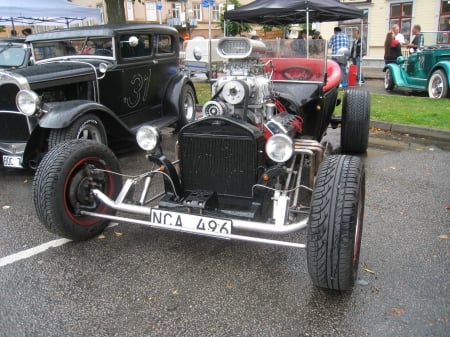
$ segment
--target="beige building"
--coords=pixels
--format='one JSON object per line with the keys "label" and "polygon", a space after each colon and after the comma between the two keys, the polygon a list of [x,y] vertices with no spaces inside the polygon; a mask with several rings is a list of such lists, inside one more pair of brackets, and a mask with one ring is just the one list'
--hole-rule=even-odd
{"label": "beige building", "polygon": [[[384,51],[384,42],[387,31],[395,24],[399,24],[402,33],[408,41],[412,40],[412,27],[416,24],[420,24],[423,31],[450,30],[450,0],[342,0],[340,1],[364,10],[367,14],[363,24],[363,30],[367,45],[366,63],[370,65],[372,61],[379,61],[383,59]],[[153,22],[173,25],[179,30],[182,36],[187,33],[189,37],[202,36],[206,38],[211,35],[213,37],[224,36],[219,27],[220,14],[227,9],[228,2],[224,0],[216,0],[214,6],[205,8],[200,0],[185,0],[181,1],[165,0],[150,0],[143,3],[137,1],[125,0],[125,7],[128,21],[137,22]],[[319,30],[324,38],[329,38],[333,33],[333,27],[339,24],[352,40],[353,30],[361,28],[361,20],[353,20],[348,22],[313,23],[314,28]],[[250,34],[265,35],[260,26]],[[283,36],[283,31],[274,31],[272,36]],[[240,0],[241,6],[254,0]],[[78,3],[90,1],[91,0],[72,0]]]}
{"label": "beige building", "polygon": [[[384,42],[387,31],[396,23],[400,25],[401,31],[407,40],[412,40],[412,26],[419,23],[424,31],[450,30],[450,0],[342,0],[340,1],[364,10],[367,14],[363,24],[363,33],[367,42],[367,55],[364,60],[366,65],[378,65],[383,58],[384,52]],[[167,24],[173,26],[178,29],[182,37],[189,38],[200,36],[207,38],[224,36],[219,25],[221,13],[225,11],[229,4],[227,0],[215,0],[212,7],[203,7],[203,0],[124,0],[127,22],[143,22]],[[361,20],[351,20],[353,21],[341,22],[313,23],[314,28],[320,31],[324,38],[328,38],[332,35],[334,26],[340,25],[351,39],[353,31],[361,27]],[[250,34],[269,37],[283,37],[285,32],[277,30],[265,34],[261,27],[256,27]],[[72,0],[73,3],[94,7],[104,8],[104,0]],[[254,0],[240,0],[241,6]],[[105,16],[103,21],[108,22]]]}

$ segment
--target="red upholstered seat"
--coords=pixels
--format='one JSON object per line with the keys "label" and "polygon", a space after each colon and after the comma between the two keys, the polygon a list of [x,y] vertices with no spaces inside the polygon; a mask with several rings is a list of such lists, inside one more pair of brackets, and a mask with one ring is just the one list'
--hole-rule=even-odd
{"label": "red upholstered seat", "polygon": [[[286,69],[293,67],[304,67],[309,69],[314,75],[307,81],[323,81],[324,64],[324,60],[320,59],[289,58],[266,58],[261,60],[264,62],[271,61],[274,68],[274,71],[272,77],[273,80],[289,80],[283,73]],[[323,88],[324,91],[327,91],[339,84],[341,76],[341,70],[339,66],[335,61],[327,60],[327,82]],[[264,71],[271,72],[271,67],[267,64]]]}
{"label": "red upholstered seat", "polygon": [[341,78],[341,69],[338,63],[332,60],[327,60],[327,81],[323,89],[325,92],[335,87],[339,86]]}

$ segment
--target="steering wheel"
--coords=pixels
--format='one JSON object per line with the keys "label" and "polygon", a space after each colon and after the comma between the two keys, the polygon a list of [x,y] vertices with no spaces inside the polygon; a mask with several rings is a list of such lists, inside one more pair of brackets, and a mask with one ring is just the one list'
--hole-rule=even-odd
{"label": "steering wheel", "polygon": [[301,66],[291,66],[286,68],[282,71],[282,75],[287,79],[290,80],[308,80],[312,78],[314,74],[309,68]]}

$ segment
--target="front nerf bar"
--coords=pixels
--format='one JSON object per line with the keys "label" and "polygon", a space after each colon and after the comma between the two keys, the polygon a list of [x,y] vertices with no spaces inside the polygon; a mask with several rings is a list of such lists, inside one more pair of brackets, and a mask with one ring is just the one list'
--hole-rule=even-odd
{"label": "front nerf bar", "polygon": [[[247,236],[243,235],[218,233],[175,226],[169,226],[147,220],[137,219],[132,218],[98,213],[86,211],[81,211],[80,214],[121,222],[126,222],[173,231],[181,232],[219,238],[276,245],[281,246],[300,248],[306,248],[305,244]],[[235,230],[242,230],[270,234],[286,234],[294,232],[307,227],[308,217],[298,222],[283,226],[275,225],[270,225],[265,223],[249,221],[237,219],[232,219],[232,228]],[[114,210],[148,216],[149,220],[152,211],[151,207],[127,204],[120,202],[117,203],[97,189],[92,190],[95,197],[103,203]],[[181,214],[169,211],[174,215]],[[201,219],[201,214],[197,216]]]}

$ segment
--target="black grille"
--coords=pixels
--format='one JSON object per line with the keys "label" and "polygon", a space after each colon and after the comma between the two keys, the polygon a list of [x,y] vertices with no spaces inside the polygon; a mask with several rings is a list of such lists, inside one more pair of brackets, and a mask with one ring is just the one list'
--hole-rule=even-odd
{"label": "black grille", "polygon": [[179,137],[182,171],[182,177],[185,190],[189,191],[198,190],[214,191],[221,195],[252,197],[252,186],[256,183],[260,149],[262,142],[262,137],[259,130],[247,125],[240,125],[236,122],[225,119],[212,118],[190,124],[181,131]]}
{"label": "black grille", "polygon": [[22,142],[27,141],[30,135],[27,122],[27,117],[21,114],[5,113],[0,112],[0,142]]}
{"label": "black grille", "polygon": [[16,102],[15,103],[16,96],[19,91],[19,89],[16,85],[9,83],[0,86],[0,110],[4,110],[17,111]]}

